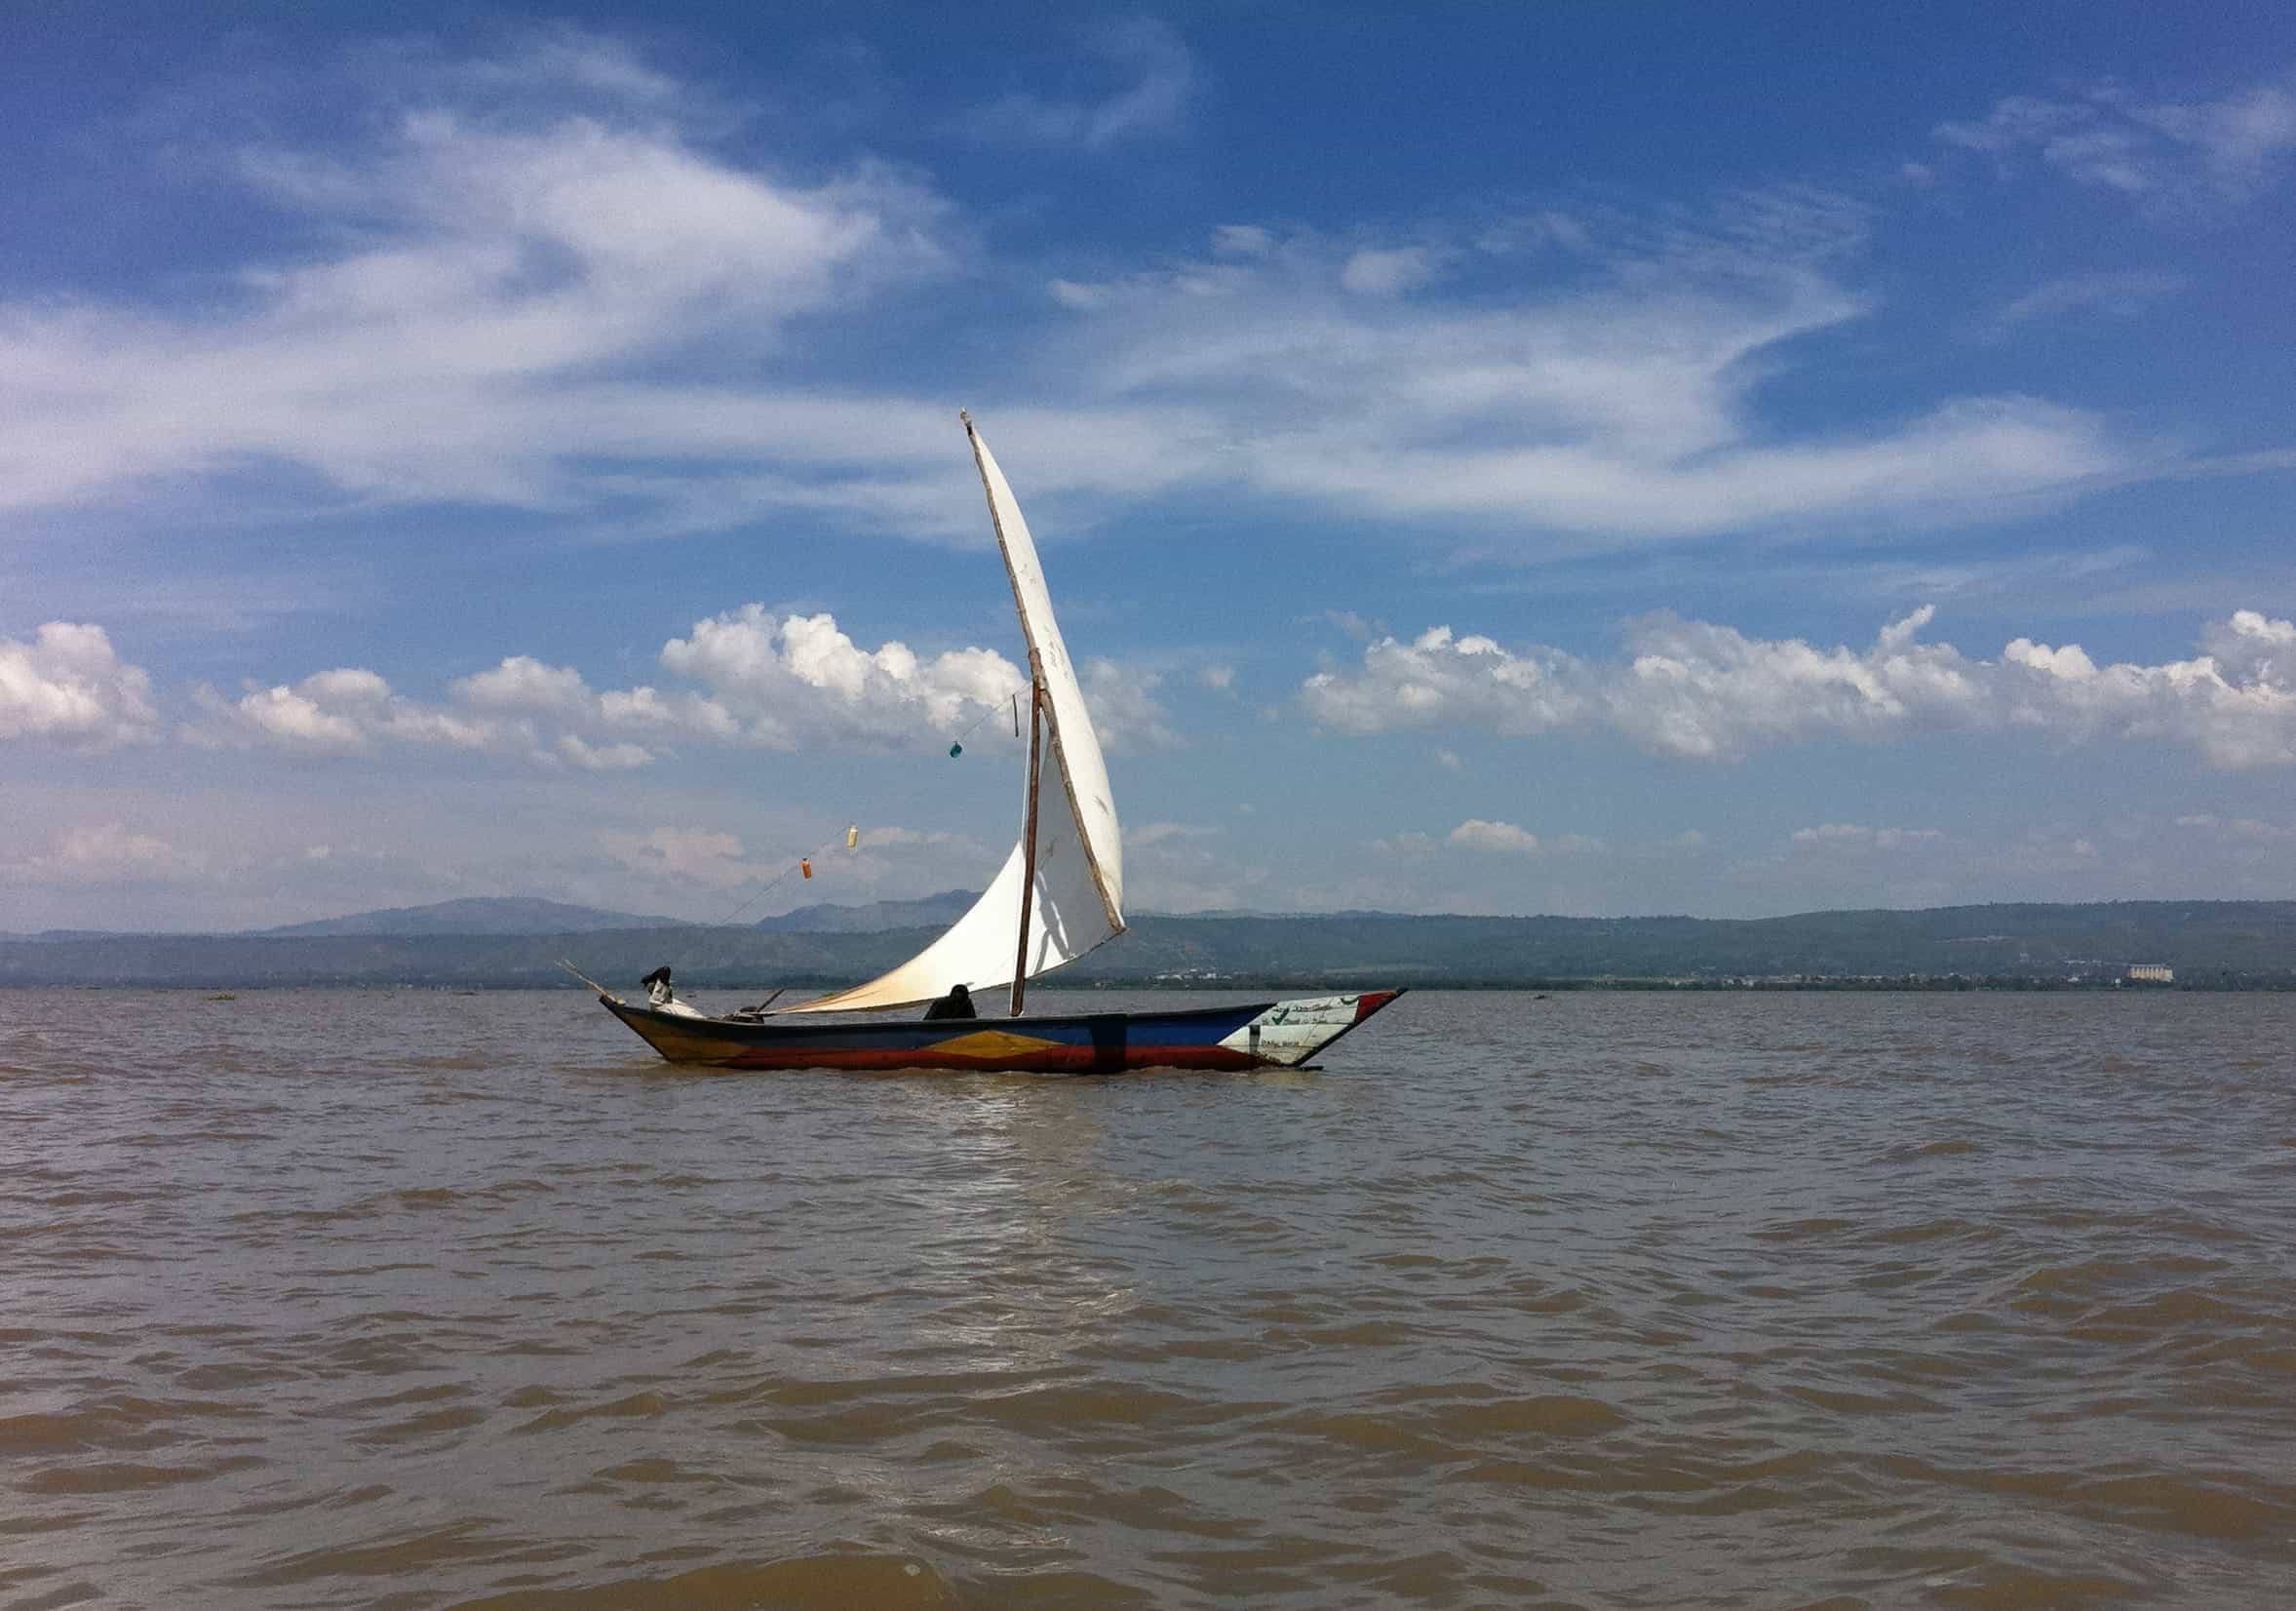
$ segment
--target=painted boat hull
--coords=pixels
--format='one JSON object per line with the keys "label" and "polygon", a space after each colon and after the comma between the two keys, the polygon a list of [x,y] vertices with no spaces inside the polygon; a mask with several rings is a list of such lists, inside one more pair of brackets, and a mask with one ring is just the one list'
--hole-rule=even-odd
{"label": "painted boat hull", "polygon": [[788,1021],[746,1022],[662,1013],[601,991],[600,1002],[671,1063],[739,1070],[841,1069],[1105,1075],[1150,1068],[1227,1070],[1300,1066],[1405,993],[1395,990],[1173,1011],[943,1020]]}

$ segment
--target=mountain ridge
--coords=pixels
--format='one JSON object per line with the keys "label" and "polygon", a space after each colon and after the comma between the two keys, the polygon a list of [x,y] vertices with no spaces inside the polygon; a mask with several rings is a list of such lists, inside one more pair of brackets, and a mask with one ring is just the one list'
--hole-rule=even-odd
{"label": "mountain ridge", "polygon": [[[1580,981],[1664,980],[1688,983],[1990,979],[2055,985],[2119,979],[2136,963],[2174,967],[2179,985],[2296,988],[2296,901],[2153,901],[2085,904],[2011,903],[1911,910],[1864,909],[1756,919],[1412,916],[1219,918],[1138,916],[1126,933],[1050,977],[1056,985],[1198,985],[1298,988],[1391,985],[1497,987]],[[561,984],[560,958],[572,958],[590,976],[627,986],[655,965],[673,964],[682,986],[742,988],[841,986],[899,965],[943,924],[863,931],[797,931],[639,922],[637,925],[544,933],[128,935],[0,941],[0,984],[222,985],[475,985],[529,987]]]}
{"label": "mountain ridge", "polygon": [[594,930],[685,926],[684,920],[630,914],[526,896],[462,897],[416,907],[387,908],[251,931],[252,937],[407,936],[448,934],[502,935],[589,932]]}

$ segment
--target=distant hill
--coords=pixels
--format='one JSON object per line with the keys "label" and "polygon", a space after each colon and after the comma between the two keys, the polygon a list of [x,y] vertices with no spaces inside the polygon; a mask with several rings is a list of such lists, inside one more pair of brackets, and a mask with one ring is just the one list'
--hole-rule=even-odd
{"label": "distant hill", "polygon": [[762,931],[784,933],[870,933],[908,928],[945,927],[963,915],[979,897],[979,892],[955,889],[913,900],[876,902],[853,906],[816,904],[760,920],[754,926]]}
{"label": "distant hill", "polygon": [[413,907],[378,910],[256,931],[264,937],[400,936],[477,935],[489,936],[539,935],[683,926],[681,920],[634,915],[527,897],[476,897]]}
{"label": "distant hill", "polygon": [[[1334,916],[1270,918],[1137,916],[1129,931],[1053,977],[1059,985],[1197,985],[1288,991],[1381,984],[1473,987],[1654,981],[1708,986],[1911,980],[1935,986],[1984,980],[2041,987],[2118,982],[2133,963],[2167,964],[2182,988],[2296,988],[2296,901],[2005,904],[1913,911],[1826,912],[1759,920]],[[568,957],[593,977],[628,989],[651,966],[673,964],[681,986],[732,990],[850,984],[897,964],[918,949],[918,934],[890,928],[785,930],[664,923],[545,902],[496,903],[575,915],[593,926],[525,933],[436,928],[427,933],[387,932],[405,914],[364,914],[361,932],[321,932],[315,924],[264,935],[120,935],[0,941],[0,985],[477,985],[535,987],[568,982],[556,963]],[[972,899],[954,890],[926,901],[846,911],[881,915]]]}

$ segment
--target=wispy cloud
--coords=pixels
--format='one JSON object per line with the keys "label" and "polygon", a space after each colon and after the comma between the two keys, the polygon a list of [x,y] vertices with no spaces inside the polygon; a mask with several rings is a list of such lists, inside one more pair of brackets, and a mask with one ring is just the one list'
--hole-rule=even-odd
{"label": "wispy cloud", "polygon": [[0,862],[0,875],[33,884],[77,884],[121,882],[168,882],[195,878],[205,872],[204,857],[180,850],[154,835],[135,831],[116,821],[68,827],[58,833],[49,850]]}
{"label": "wispy cloud", "polygon": [[2183,294],[2191,284],[2190,276],[2175,272],[2133,270],[2070,276],[2046,282],[2003,307],[1986,325],[1987,334],[2000,337],[2024,325],[2088,313],[2116,320],[2134,319],[2163,301]]}
{"label": "wispy cloud", "polygon": [[1584,726],[1607,726],[1653,753],[1685,759],[1734,760],[1763,749],[1831,738],[1888,740],[1925,732],[2028,731],[2058,745],[2116,738],[2185,743],[2221,769],[2296,764],[2296,624],[2244,609],[2207,625],[2197,657],[2158,664],[2098,664],[2077,645],[2055,647],[2019,637],[1989,661],[1919,638],[1934,612],[1926,607],[1887,626],[1868,648],[1819,648],[1800,639],[1753,639],[1732,628],[1658,613],[1627,623],[1627,659],[1600,664],[1546,648],[1508,649],[1490,638],[1435,628],[1408,644],[1389,637],[1367,647],[1359,669],[1319,673],[1302,688],[1306,710],[1329,728],[1357,733],[1478,727],[1515,737]]}
{"label": "wispy cloud", "polygon": [[[340,490],[382,500],[460,500],[560,509],[597,496],[596,477],[638,460],[699,463],[772,455],[794,481],[885,455],[853,433],[883,429],[881,409],[869,420],[659,384],[646,368],[706,342],[741,346],[765,366],[789,322],[854,305],[947,265],[943,203],[911,179],[863,163],[828,181],[798,182],[725,161],[656,113],[484,112],[448,98],[450,73],[434,80],[435,98],[389,121],[381,138],[360,149],[252,147],[238,153],[238,174],[252,192],[304,219],[333,251],[250,266],[204,309],[163,312],[89,299],[0,305],[0,361],[10,405],[0,416],[0,507],[90,500],[149,481],[291,464]],[[637,70],[594,52],[594,67]]]}
{"label": "wispy cloud", "polygon": [[1084,41],[1090,58],[1126,78],[1127,83],[1096,98],[1063,98],[1027,91],[1009,95],[966,116],[963,131],[980,139],[1051,141],[1102,146],[1124,140],[1169,134],[1182,126],[1197,87],[1198,70],[1186,42],[1166,24],[1148,17],[1137,17],[1101,26]]}
{"label": "wispy cloud", "polygon": [[1364,249],[1349,255],[1340,269],[1340,285],[1344,291],[1379,296],[1395,296],[1426,283],[1435,275],[1434,255],[1424,246],[1386,250]]}
{"label": "wispy cloud", "polygon": [[1791,840],[1794,844],[1839,849],[1845,848],[1892,850],[1933,844],[1944,839],[1940,830],[1880,827],[1844,823],[1826,823],[1792,831]]}
{"label": "wispy cloud", "polygon": [[[1188,406],[1194,430],[1212,432],[1220,450],[1200,467],[1270,494],[1402,519],[1471,522],[1552,554],[1849,519],[1948,521],[1999,513],[2002,502],[2125,472],[2148,456],[2089,413],[2023,395],[1963,396],[1820,436],[1780,433],[1761,417],[1756,388],[1789,361],[1783,349],[1854,322],[1868,303],[1839,273],[1862,235],[1862,212],[1824,195],[1792,192],[1730,198],[1703,227],[1595,217],[1564,249],[1549,228],[1487,228],[1471,242],[1383,248],[1378,258],[1312,236],[1257,232],[1252,252],[1233,251],[1227,229],[1202,261],[1092,285],[1064,282],[1060,298],[1080,325],[1065,356],[1100,395],[1144,407]],[[1471,301],[1397,296],[1435,252],[1467,252],[1481,294]]]}
{"label": "wispy cloud", "polygon": [[[563,29],[515,59],[403,56],[375,77],[358,142],[249,144],[231,153],[235,177],[317,246],[244,265],[224,287],[165,308],[87,297],[0,305],[0,507],[96,504],[273,469],[368,503],[458,502],[552,512],[566,530],[628,538],[720,530],[780,510],[930,538],[980,536],[948,410],[887,387],[801,385],[819,330],[918,297],[979,257],[970,225],[925,179],[860,159],[833,177],[792,177],[717,139],[679,82],[622,42]],[[1763,387],[1854,327],[1876,300],[1856,280],[1874,216],[1868,204],[1804,185],[1726,194],[1702,213],[1540,208],[1467,224],[1366,225],[1343,239],[1242,220],[1218,226],[1199,258],[1099,279],[1053,277],[1040,317],[1005,333],[1035,404],[996,411],[998,441],[1025,443],[1031,500],[1133,499],[1190,484],[1455,529],[1547,557],[1747,531],[1995,519],[2024,502],[2177,468],[2168,451],[2132,441],[2098,413],[2019,391],[1900,397],[1819,430],[1771,416]],[[1187,46],[1161,24],[1136,20],[1102,40],[1129,86],[1101,99],[1016,99],[1014,128],[1090,143],[1171,126],[1194,82]],[[2235,151],[2242,128],[2258,163],[2275,150],[2269,95],[2240,112],[2143,107],[2159,138]],[[2164,280],[2101,276],[2039,289],[2004,316],[2011,325],[2169,294]],[[739,357],[747,377],[726,382],[685,360]],[[2030,108],[1981,138],[2008,151]]]}
{"label": "wispy cloud", "polygon": [[2296,150],[2296,75],[2283,74],[2208,100],[2149,100],[2110,82],[2062,99],[2019,95],[2003,98],[1983,120],[1946,122],[1934,134],[1943,144],[1987,155],[2008,171],[2023,159],[2034,159],[2083,185],[2119,192],[2168,211],[2205,202],[2228,205],[2248,201],[2276,185]]}

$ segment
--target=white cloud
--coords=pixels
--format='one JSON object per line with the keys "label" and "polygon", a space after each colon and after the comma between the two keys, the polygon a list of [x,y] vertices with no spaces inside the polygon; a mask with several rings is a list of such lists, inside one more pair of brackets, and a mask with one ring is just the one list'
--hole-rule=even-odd
{"label": "white cloud", "polygon": [[1271,231],[1262,226],[1229,224],[1215,227],[1212,238],[1213,250],[1218,254],[1236,256],[1259,257],[1270,255],[1276,248],[1276,239]]}
{"label": "white cloud", "polygon": [[[247,269],[206,308],[156,313],[91,300],[0,304],[0,369],[10,375],[11,405],[0,418],[0,507],[89,500],[157,478],[209,475],[261,462],[292,465],[375,500],[464,500],[554,509],[593,498],[620,460],[660,457],[805,464],[811,482],[846,463],[900,461],[882,447],[904,407],[874,405],[878,442],[793,398],[762,411],[814,416],[783,436],[766,427],[757,398],[664,386],[645,375],[648,364],[705,341],[765,361],[790,321],[862,303],[885,287],[941,270],[943,204],[909,180],[867,166],[824,181],[798,183],[720,158],[666,121],[658,105],[582,116],[497,104],[436,63],[413,109],[387,120],[380,143],[352,155],[264,148],[240,152],[239,173],[263,201],[297,215],[332,251]],[[630,77],[631,60],[592,51],[594,71]]]}
{"label": "white cloud", "polygon": [[1828,823],[1792,831],[1791,840],[1798,844],[1834,847],[1869,848],[1890,850],[1938,842],[1945,836],[1938,830],[1876,827],[1843,823]]}
{"label": "white cloud", "polygon": [[1940,124],[1934,135],[1945,144],[1989,155],[2004,165],[2028,154],[2080,183],[2177,207],[2204,199],[2227,204],[2246,201],[2274,186],[2296,145],[2296,77],[2284,76],[2256,84],[2209,101],[2148,101],[2109,83],[2072,99],[2006,97],[1982,121]]}
{"label": "white cloud", "polygon": [[2176,817],[2175,827],[2222,842],[2250,845],[2270,845],[2296,842],[2296,826],[2247,817],[2226,817],[2213,813],[2193,813]]}
{"label": "white cloud", "polygon": [[1448,843],[1455,847],[1476,851],[1514,854],[1533,854],[1540,850],[1539,841],[1536,835],[1512,823],[1470,818],[1459,823],[1447,837]]}
{"label": "white cloud", "polygon": [[321,673],[299,688],[282,686],[251,690],[231,704],[202,688],[196,697],[217,720],[217,724],[195,731],[220,738],[228,732],[249,738],[260,736],[291,746],[347,750],[363,747],[369,737],[356,714],[325,709],[310,686],[329,675]]}
{"label": "white cloud", "polygon": [[394,693],[386,680],[365,668],[337,668],[308,676],[296,684],[248,688],[236,701],[204,685],[194,688],[192,696],[206,718],[183,728],[184,737],[204,747],[268,747],[309,753],[349,753],[367,750],[381,741],[538,754],[534,727],[528,721],[431,707]]}
{"label": "white cloud", "polygon": [[203,857],[182,852],[156,836],[131,830],[119,822],[69,825],[58,832],[49,852],[0,864],[0,874],[35,884],[90,884],[122,882],[173,881],[197,876],[204,868]]}
{"label": "white cloud", "polygon": [[1096,658],[1086,663],[1081,684],[1096,732],[1110,751],[1176,748],[1183,742],[1167,722],[1167,713],[1153,695],[1162,679],[1159,673],[1126,667],[1109,659]]}
{"label": "white cloud", "polygon": [[1232,691],[1235,673],[1232,666],[1225,664],[1207,664],[1199,668],[1196,677],[1200,685],[1213,690],[1226,692]]}
{"label": "white cloud", "polygon": [[1099,99],[1059,99],[1029,93],[1010,95],[966,118],[966,131],[978,138],[1056,141],[1097,146],[1172,132],[1182,124],[1193,95],[1196,75],[1193,59],[1185,42],[1165,24],[1145,16],[1105,26],[1086,42],[1092,56],[1132,77],[1128,85]]}
{"label": "white cloud", "polygon": [[103,627],[54,620],[39,627],[31,644],[0,637],[0,740],[36,737],[96,749],[153,737],[159,725],[146,671],[119,660]]}
{"label": "white cloud", "polygon": [[1461,250],[1440,238],[1361,255],[1309,235],[1291,235],[1255,255],[1216,251],[1204,261],[1070,291],[1080,330],[1059,356],[1100,395],[1189,409],[1187,428],[1164,433],[1195,476],[1232,479],[1268,495],[1325,502],[1391,518],[1503,523],[1507,536],[1558,553],[1558,532],[1590,549],[1847,519],[1944,521],[1998,517],[2003,500],[2072,489],[2092,477],[2130,471],[2145,458],[2091,413],[2017,394],[1945,398],[1816,437],[1774,431],[1759,415],[1755,391],[1820,335],[1860,318],[1869,300],[1843,283],[1840,266],[1862,239],[1863,214],[1834,198],[1802,192],[1732,199],[1704,231],[1606,220],[1583,235],[1569,275],[1555,272],[1552,230],[1491,231],[1472,248],[1474,273],[1493,288],[1470,303],[1362,294],[1405,289],[1411,268]]}
{"label": "white cloud", "polygon": [[744,861],[742,842],[733,835],[696,827],[682,828],[664,825],[642,836],[607,836],[606,847],[617,860],[642,875],[686,884],[720,887],[749,882],[773,870]]}
{"label": "white cloud", "polygon": [[1207,839],[1218,835],[1223,831],[1217,826],[1192,825],[1175,822],[1151,822],[1139,827],[1125,829],[1124,842],[1127,851],[1170,843]]}
{"label": "white cloud", "polygon": [[[338,667],[290,685],[247,686],[235,699],[203,685],[192,691],[202,716],[183,729],[184,737],[205,747],[268,748],[310,754],[350,754],[392,744],[454,748],[601,771],[644,767],[680,742],[769,748],[899,748],[965,730],[1027,688],[1027,674],[997,651],[970,647],[926,657],[895,640],[871,649],[855,644],[829,613],[777,615],[759,603],[696,622],[687,635],[665,643],[659,656],[663,670],[695,686],[593,690],[577,670],[519,654],[448,685],[446,702],[433,703],[400,694],[372,670]],[[1094,658],[1082,675],[1096,730],[1111,750],[1174,747],[1182,742],[1155,695],[1161,675]]]}
{"label": "white cloud", "polygon": [[593,698],[580,674],[571,668],[549,666],[527,655],[507,656],[495,667],[450,684],[450,692],[459,701],[482,709],[549,712],[581,711]]}
{"label": "white cloud", "polygon": [[[807,739],[887,743],[914,739],[923,732],[949,732],[984,706],[999,705],[1028,685],[1027,675],[995,650],[967,648],[925,659],[896,640],[863,650],[825,613],[777,619],[759,604],[695,623],[688,637],[671,640],[660,652],[663,667],[702,684],[715,710],[730,715],[748,741],[785,749]],[[653,689],[638,689],[632,695],[653,696]]]}
{"label": "white cloud", "polygon": [[1311,716],[1333,729],[1355,733],[1476,727],[1518,737],[1585,725],[1606,725],[1654,754],[1729,761],[1761,749],[1828,738],[1890,739],[1926,731],[2030,731],[2059,745],[2110,738],[2159,740],[2192,745],[2215,767],[2296,764],[2296,624],[2243,609],[2204,628],[2201,653],[2189,661],[2098,666],[2082,648],[2013,639],[1993,661],[1918,638],[1934,611],[1926,607],[1887,626],[1865,650],[1748,637],[1732,628],[1659,613],[1627,622],[1625,660],[1600,664],[1543,647],[1508,650],[1490,639],[1435,628],[1408,644],[1386,637],[1367,647],[1358,670],[1321,672],[1304,683],[1301,695]]}
{"label": "white cloud", "polygon": [[173,859],[174,852],[164,842],[152,836],[131,833],[118,823],[67,829],[58,845],[58,860],[64,865],[106,870],[162,863]]}
{"label": "white cloud", "polygon": [[1302,691],[1310,714],[1321,724],[1344,732],[1367,733],[1409,727],[1484,727],[1507,736],[1523,736],[1576,725],[1590,715],[1592,695],[1582,663],[1559,650],[1535,648],[1519,654],[1502,649],[1496,641],[1476,634],[1457,639],[1448,626],[1437,626],[1408,644],[1384,636],[1366,647],[1359,674],[1320,673],[1308,679]]}
{"label": "white cloud", "polygon": [[2084,274],[2049,281],[2010,302],[1992,320],[1991,333],[2002,335],[2017,326],[2089,312],[2123,320],[2136,317],[2160,301],[2178,295],[2191,285],[2190,277],[2179,273],[2139,270]]}
{"label": "white cloud", "polygon": [[1386,250],[1360,250],[1351,255],[1339,271],[1342,289],[1356,294],[1377,296],[1395,296],[1427,283],[1435,274],[1431,252],[1422,246]]}
{"label": "white cloud", "polygon": [[[666,107],[691,98],[694,89],[649,66],[629,43],[574,25],[562,23],[525,30],[508,55],[449,63],[419,59],[409,61],[434,79],[443,74],[495,99],[524,92],[575,90],[590,92],[620,107]],[[409,47],[401,46],[400,55],[412,55]]]}
{"label": "white cloud", "polygon": [[[602,35],[544,29],[515,59],[461,62],[408,51],[387,82],[368,84],[381,134],[364,150],[247,150],[235,171],[325,249],[245,269],[203,306],[157,311],[90,299],[0,305],[0,364],[13,385],[0,424],[0,507],[89,502],[281,465],[370,502],[462,501],[551,512],[616,540],[737,525],[775,511],[977,542],[982,527],[947,410],[893,391],[824,392],[788,353],[832,317],[859,317],[964,260],[968,231],[945,198],[877,165],[801,180],[727,153],[688,105],[706,98]],[[997,412],[998,441],[1028,444],[1028,495],[1140,495],[1182,483],[1224,485],[1403,519],[1491,524],[1516,541],[1601,548],[1817,522],[1996,519],[2005,502],[2158,467],[2166,451],[2126,443],[2101,415],[2020,394],[1918,396],[1817,436],[1764,417],[1759,388],[1872,305],[1847,274],[1868,228],[1864,207],[1806,187],[1730,196],[1701,223],[1544,210],[1463,228],[1386,228],[1374,248],[1238,221],[1216,228],[1200,260],[1107,281],[1047,277],[1064,316],[1006,340],[1045,404]],[[1105,97],[1018,97],[989,120],[1010,132],[1104,144],[1176,125],[1193,90],[1187,47],[1164,25],[1141,18],[1107,29],[1099,48],[1126,81]],[[2158,140],[2275,152],[2271,96],[2218,108],[2139,107]],[[738,384],[662,378],[697,349],[758,378]],[[1471,304],[1403,295],[1456,265],[1479,286]]]}
{"label": "white cloud", "polygon": [[648,766],[655,759],[652,752],[640,745],[624,742],[594,746],[576,734],[566,733],[559,737],[557,751],[571,764],[590,770],[622,770]]}

